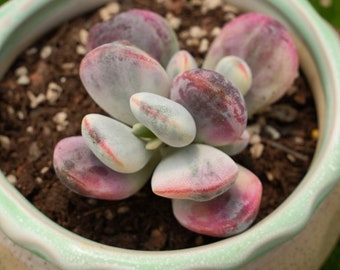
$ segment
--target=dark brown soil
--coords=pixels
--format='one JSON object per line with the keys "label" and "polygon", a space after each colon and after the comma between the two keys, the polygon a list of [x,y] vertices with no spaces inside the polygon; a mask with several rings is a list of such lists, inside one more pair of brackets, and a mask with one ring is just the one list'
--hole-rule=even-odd
{"label": "dark brown soil", "polygon": [[[190,232],[180,226],[172,215],[170,200],[153,195],[149,183],[136,195],[124,201],[103,201],[85,198],[71,192],[60,183],[54,173],[52,162],[53,148],[58,141],[64,137],[80,134],[80,125],[82,117],[88,112],[102,112],[86,93],[78,78],[78,65],[83,56],[77,52],[81,44],[79,33],[80,29],[87,29],[95,22],[101,21],[97,11],[66,23],[53,31],[22,53],[11,69],[0,83],[0,161],[2,170],[24,196],[47,216],[64,227],[82,236],[105,244],[132,249],[153,250],[168,250],[186,248],[214,242],[220,240]],[[308,169],[315,148],[317,136],[317,124],[315,110],[311,93],[305,79],[302,74],[296,81],[289,94],[280,102],[281,106],[251,120],[248,124],[260,129],[259,137],[255,137],[245,152],[235,157],[236,161],[255,172],[263,182],[264,192],[260,211],[256,222],[266,217],[293,191]],[[165,1],[166,5],[158,4],[154,1],[140,0],[138,1],[122,1],[121,10],[127,10],[132,4],[139,8],[148,8],[164,15],[170,12],[173,16],[182,18],[181,26],[177,30],[183,48],[188,49],[200,62],[205,53],[198,52],[198,46],[194,41],[187,47],[188,38],[184,31],[195,25],[207,31],[206,38],[211,41],[214,27],[221,26],[236,14],[218,8],[201,15],[201,6],[183,5],[184,1]],[[46,96],[48,86],[52,81],[62,88],[62,93],[56,101],[42,98],[39,102],[39,94]],[[15,74],[18,67],[27,67],[29,82],[26,86],[22,75]],[[40,55],[47,47],[53,50],[47,58]],[[263,145],[265,150],[256,157],[256,153]],[[281,138],[275,138],[278,133]]]}

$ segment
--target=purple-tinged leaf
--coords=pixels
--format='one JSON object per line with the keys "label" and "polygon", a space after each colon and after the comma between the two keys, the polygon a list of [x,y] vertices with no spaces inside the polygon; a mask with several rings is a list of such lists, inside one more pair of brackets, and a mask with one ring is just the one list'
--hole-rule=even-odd
{"label": "purple-tinged leaf", "polygon": [[98,114],[87,114],[82,121],[82,134],[88,146],[99,160],[100,159],[105,165],[118,172],[125,173],[133,173],[142,169],[148,162],[152,156],[152,152],[145,149],[145,142],[144,142],[133,134],[131,128],[109,117]]}
{"label": "purple-tinged leaf", "polygon": [[246,127],[247,119],[247,111],[243,96],[239,90],[228,80],[222,75],[214,71],[201,69],[192,69],[177,76],[173,82],[170,91],[170,98],[184,106],[193,116],[196,123],[197,133],[195,141],[217,146],[228,144],[239,138]]}
{"label": "purple-tinged leaf", "polygon": [[234,161],[227,155],[221,151],[213,147],[202,144],[192,144],[188,146],[169,153],[163,158],[156,168],[151,181],[152,190],[157,195],[169,198],[188,199],[202,201],[210,200],[224,192],[232,186],[238,174],[238,167]]}
{"label": "purple-tinged leaf", "polygon": [[174,215],[181,225],[190,230],[202,234],[217,237],[228,237],[242,232],[248,228],[253,222],[257,215],[261,201],[262,191],[262,185],[259,179],[251,172],[243,167],[239,166],[239,174],[235,182],[230,189],[221,195],[209,201],[201,202],[186,200],[173,199],[172,203]]}
{"label": "purple-tinged leaf", "polygon": [[96,25],[90,29],[88,38],[87,49],[88,51],[106,43],[110,43],[119,40],[127,40],[151,55],[165,67],[173,54],[179,50],[179,46],[177,38],[174,32],[165,19],[156,13],[146,10],[133,9],[126,12],[121,13],[109,20]]}
{"label": "purple-tinged leaf", "polygon": [[108,200],[119,200],[127,198],[134,194],[143,187],[145,183],[149,180],[152,172],[155,166],[155,162],[151,162],[141,170],[132,174],[122,174],[110,169],[101,162],[92,152],[87,146],[83,137],[79,136],[65,138],[56,145],[54,152],[53,162],[56,173],[62,183],[74,192],[83,196],[99,199]]}
{"label": "purple-tinged leaf", "polygon": [[291,85],[297,75],[298,67],[298,55],[293,40],[284,26],[276,20],[262,14],[252,13],[247,13],[236,18],[232,21],[224,26],[220,35],[213,41],[202,67],[209,69],[214,69],[219,61],[225,56],[234,55],[239,57],[246,61],[252,71],[253,79],[252,86],[245,98],[247,105],[249,116],[278,100]]}
{"label": "purple-tinged leaf", "polygon": [[132,126],[137,122],[130,110],[129,103],[131,95],[138,92],[151,92],[168,97],[169,94],[170,84],[167,73],[162,66],[145,52],[127,42],[121,41],[103,45],[94,49],[87,54],[81,62],[80,71],[80,78],[85,88],[96,103],[113,117]]}

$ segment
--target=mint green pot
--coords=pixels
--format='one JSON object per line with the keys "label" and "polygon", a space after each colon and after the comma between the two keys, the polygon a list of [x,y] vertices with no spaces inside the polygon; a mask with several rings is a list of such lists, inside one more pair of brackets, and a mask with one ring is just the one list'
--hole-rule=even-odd
{"label": "mint green pot", "polygon": [[[1,175],[0,180],[0,229],[18,245],[41,257],[54,267],[62,269],[233,269],[318,269],[334,245],[340,233],[340,68],[340,44],[337,34],[325,23],[305,0],[232,0],[227,1],[247,11],[263,12],[282,21],[293,34],[298,47],[302,67],[312,87],[317,109],[320,138],[310,169],[294,192],[276,211],[244,233],[206,246],[175,251],[153,252],[128,250],[102,245],[78,236],[64,229],[47,218],[35,208]],[[0,8],[0,77],[5,73],[19,53],[40,36],[59,23],[102,4],[107,1],[97,0],[13,0]]]}

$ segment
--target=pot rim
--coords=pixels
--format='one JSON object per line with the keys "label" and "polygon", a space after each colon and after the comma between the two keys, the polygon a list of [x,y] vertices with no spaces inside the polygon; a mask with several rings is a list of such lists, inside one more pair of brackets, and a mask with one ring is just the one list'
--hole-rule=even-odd
{"label": "pot rim", "polygon": [[[314,89],[314,95],[320,98],[322,104],[317,109],[321,132],[316,153],[309,170],[295,191],[269,216],[242,234],[207,245],[183,250],[167,251],[138,251],[106,246],[81,237],[63,228],[50,220],[25,199],[7,180],[0,172],[0,228],[15,242],[62,269],[84,269],[111,269],[115,267],[119,269],[134,269],[137,265],[144,269],[171,269],[198,268],[207,269],[234,268],[243,265],[297,234],[304,228],[319,205],[340,180],[340,170],[338,163],[340,156],[340,125],[335,123],[340,123],[340,100],[340,44],[337,34],[324,22],[306,0],[265,0],[256,3],[252,0],[242,0],[243,6],[260,4],[256,11],[275,14],[298,37],[314,60],[311,64],[317,68],[310,75],[311,80],[315,74],[321,80],[315,79],[324,90]],[[0,77],[10,66],[18,54],[34,41],[37,37],[62,21],[109,1],[105,0],[95,1],[83,0],[81,5],[74,0],[23,0],[9,2],[0,8],[0,25],[7,25],[0,30]],[[235,5],[239,5],[238,0],[231,0]],[[25,31],[32,34],[28,37],[24,36]]]}

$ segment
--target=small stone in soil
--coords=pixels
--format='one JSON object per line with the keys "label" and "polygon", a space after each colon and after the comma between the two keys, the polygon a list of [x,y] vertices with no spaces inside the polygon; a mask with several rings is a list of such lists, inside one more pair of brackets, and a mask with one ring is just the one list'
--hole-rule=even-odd
{"label": "small stone in soil", "polygon": [[11,175],[7,175],[6,177],[11,184],[14,185],[17,183],[17,177],[15,175],[9,174]]}
{"label": "small stone in soil", "polygon": [[264,129],[265,129],[265,131],[270,137],[271,138],[275,140],[279,139],[281,136],[281,135],[278,130],[273,127],[274,126],[266,125]]}
{"label": "small stone in soil", "polygon": [[260,158],[261,157],[264,150],[264,145],[261,143],[257,143],[253,144],[250,148],[250,152],[253,158],[256,159]]}
{"label": "small stone in soil", "polygon": [[1,147],[5,149],[5,150],[9,150],[11,145],[11,142],[9,137],[2,135],[0,135],[0,143]]}
{"label": "small stone in soil", "polygon": [[30,78],[26,75],[20,75],[22,76],[18,77],[17,82],[17,84],[22,85],[29,85],[30,83]]}
{"label": "small stone in soil", "polygon": [[306,142],[305,141],[302,137],[295,136],[297,137],[294,137],[294,142],[297,144],[302,145]]}
{"label": "small stone in soil", "polygon": [[203,38],[200,43],[198,51],[201,53],[203,53],[207,52],[209,45],[209,40],[205,38]]}
{"label": "small stone in soil", "polygon": [[44,47],[43,47],[40,53],[41,60],[42,59],[47,59],[52,53],[52,47],[50,46],[46,46]]}
{"label": "small stone in soil", "polygon": [[219,27],[214,27],[211,32],[211,36],[214,37],[218,36],[221,32],[221,28]]}
{"label": "small stone in soil", "polygon": [[26,132],[29,134],[33,134],[34,132],[34,127],[30,126],[29,125],[26,129]]}
{"label": "small stone in soil", "polygon": [[181,27],[181,22],[182,22],[180,18],[176,17],[171,13],[167,13],[166,18],[171,28],[175,30],[179,29],[180,25]]}
{"label": "small stone in soil", "polygon": [[291,154],[287,154],[286,156],[289,161],[293,163],[296,162],[296,158]]}
{"label": "small stone in soil", "polygon": [[18,111],[17,114],[18,119],[20,120],[24,120],[25,119],[25,115],[22,111]]}
{"label": "small stone in soil", "polygon": [[256,134],[252,134],[249,141],[250,144],[253,145],[261,142],[261,138],[259,134],[255,133]]}
{"label": "small stone in soil", "polygon": [[46,96],[42,93],[38,94],[40,95],[35,96],[31,91],[27,91],[27,95],[30,101],[30,108],[34,109],[36,108],[42,103],[46,100]]}
{"label": "small stone in soil", "polygon": [[36,177],[35,181],[39,184],[42,184],[43,183],[43,179],[40,177]]}
{"label": "small stone in soil", "polygon": [[48,172],[49,171],[49,167],[43,167],[40,171],[41,174],[44,174]]}
{"label": "small stone in soil", "polygon": [[53,117],[53,121],[57,124],[56,130],[57,128],[57,131],[61,131],[65,130],[65,129],[68,125],[68,121],[66,120],[67,118],[67,113],[63,112],[59,112]]}
{"label": "small stone in soil", "polygon": [[268,181],[272,182],[274,179],[275,178],[272,172],[266,172],[266,176],[268,180]]}
{"label": "small stone in soil", "polygon": [[70,62],[62,64],[62,68],[66,70],[70,70],[76,67],[76,64],[72,62]]}
{"label": "small stone in soil", "polygon": [[85,29],[81,29],[79,32],[79,39],[82,45],[86,45],[88,37],[88,31]]}
{"label": "small stone in soil", "polygon": [[76,53],[80,55],[85,55],[87,52],[86,48],[82,45],[77,45],[76,49]]}
{"label": "small stone in soil", "polygon": [[103,21],[106,21],[112,18],[112,16],[116,14],[120,11],[120,7],[119,3],[114,2],[107,5],[103,8],[99,10],[99,12],[100,16]]}
{"label": "small stone in soil", "polygon": [[127,206],[122,206],[118,208],[117,211],[118,214],[125,214],[129,212],[130,210],[131,209]]}
{"label": "small stone in soil", "polygon": [[28,70],[27,67],[23,66],[18,67],[15,71],[15,75],[18,77],[23,76],[28,74]]}

